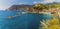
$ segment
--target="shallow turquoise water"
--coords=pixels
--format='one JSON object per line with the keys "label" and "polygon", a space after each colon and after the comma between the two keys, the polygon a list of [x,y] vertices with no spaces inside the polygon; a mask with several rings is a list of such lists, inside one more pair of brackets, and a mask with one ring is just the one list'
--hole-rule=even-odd
{"label": "shallow turquoise water", "polygon": [[16,17],[10,19],[10,18],[7,17],[9,16],[13,16],[17,15],[17,12],[19,11],[0,11],[0,29],[38,29],[38,28],[40,24],[40,20],[41,22],[44,18],[44,20],[49,19],[53,18],[52,17],[51,15],[45,14],[40,14],[34,13],[36,14],[29,13],[25,13],[23,14],[20,12],[21,15],[20,16],[16,16]]}

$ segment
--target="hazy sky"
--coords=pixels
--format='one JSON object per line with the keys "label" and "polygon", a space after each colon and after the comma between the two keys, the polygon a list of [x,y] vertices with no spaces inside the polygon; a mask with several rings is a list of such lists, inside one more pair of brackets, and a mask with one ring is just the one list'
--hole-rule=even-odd
{"label": "hazy sky", "polygon": [[49,3],[56,2],[60,2],[60,0],[0,0],[0,10],[3,10],[9,7],[14,4],[30,4],[41,3]]}

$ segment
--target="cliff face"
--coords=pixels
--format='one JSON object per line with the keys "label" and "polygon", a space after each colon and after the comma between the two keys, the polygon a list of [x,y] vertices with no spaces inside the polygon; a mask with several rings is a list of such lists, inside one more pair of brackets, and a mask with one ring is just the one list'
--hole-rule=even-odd
{"label": "cliff face", "polygon": [[13,5],[9,8],[7,9],[9,10],[31,10],[33,6],[34,5]]}

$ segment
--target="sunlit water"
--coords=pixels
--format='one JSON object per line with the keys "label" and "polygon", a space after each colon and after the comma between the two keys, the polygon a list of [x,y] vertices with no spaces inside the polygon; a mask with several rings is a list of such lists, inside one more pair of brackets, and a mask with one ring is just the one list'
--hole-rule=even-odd
{"label": "sunlit water", "polygon": [[[40,20],[41,22],[44,18],[44,20],[49,19],[53,18],[52,17],[52,16],[48,14],[44,14],[32,13],[28,13],[24,12],[26,13],[22,12],[24,13],[17,11],[0,11],[0,29],[38,29],[38,28],[40,24]],[[13,18],[9,18],[9,16],[15,16]],[[16,16],[18,13],[22,15]]]}

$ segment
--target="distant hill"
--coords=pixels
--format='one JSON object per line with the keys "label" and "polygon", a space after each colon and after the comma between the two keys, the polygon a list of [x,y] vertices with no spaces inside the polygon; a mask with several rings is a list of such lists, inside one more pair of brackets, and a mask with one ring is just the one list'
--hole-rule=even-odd
{"label": "distant hill", "polygon": [[10,10],[23,10],[30,9],[34,6],[32,5],[12,5],[12,6],[7,9]]}

